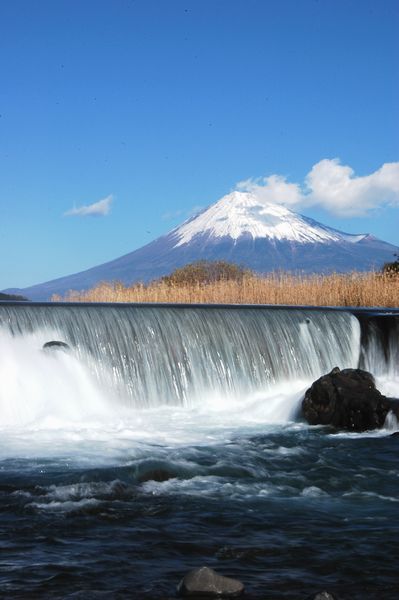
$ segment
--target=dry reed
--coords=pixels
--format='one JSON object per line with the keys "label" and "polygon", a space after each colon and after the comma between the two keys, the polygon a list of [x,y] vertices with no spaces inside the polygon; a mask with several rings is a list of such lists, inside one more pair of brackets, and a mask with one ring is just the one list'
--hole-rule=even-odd
{"label": "dry reed", "polygon": [[126,286],[118,282],[110,283],[104,282],[89,290],[82,292],[70,291],[65,298],[54,296],[53,301],[91,302],[172,303],[263,304],[330,306],[364,306],[397,307],[399,303],[399,277],[387,274],[354,272],[349,274],[316,275],[302,276],[280,273],[275,273],[264,276],[246,276],[240,281],[226,280],[205,284],[185,284],[173,285],[160,281],[154,282],[147,285],[137,284]]}

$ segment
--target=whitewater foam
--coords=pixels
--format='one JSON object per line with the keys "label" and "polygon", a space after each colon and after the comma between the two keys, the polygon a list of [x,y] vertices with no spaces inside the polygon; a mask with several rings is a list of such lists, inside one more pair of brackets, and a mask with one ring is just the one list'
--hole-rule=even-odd
{"label": "whitewater foam", "polygon": [[65,422],[83,422],[92,418],[101,420],[109,415],[110,409],[104,394],[95,378],[90,371],[89,362],[85,364],[72,355],[62,352],[47,353],[42,350],[43,343],[54,336],[54,331],[44,330],[22,336],[13,336],[6,332],[0,330],[0,380],[2,384],[0,392],[0,427],[23,426],[34,423],[40,423],[42,427],[54,428],[62,427]]}

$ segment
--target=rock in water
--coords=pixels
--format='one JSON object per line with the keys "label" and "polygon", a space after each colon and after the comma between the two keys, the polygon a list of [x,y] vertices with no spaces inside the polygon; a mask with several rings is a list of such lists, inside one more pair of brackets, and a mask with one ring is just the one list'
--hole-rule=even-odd
{"label": "rock in water", "polygon": [[152,469],[143,473],[138,476],[138,482],[143,483],[149,481],[164,482],[171,479],[175,477],[175,475],[167,470],[162,468]]}
{"label": "rock in water", "polygon": [[67,343],[60,341],[54,340],[52,341],[47,342],[43,345],[42,349],[46,351],[61,350],[66,352],[70,351],[70,347]]}
{"label": "rock in water", "polygon": [[186,597],[192,597],[215,598],[219,597],[224,598],[234,598],[240,596],[244,590],[244,586],[240,581],[219,575],[212,569],[205,566],[189,571],[179,584],[177,590],[180,595]]}
{"label": "rock in water", "polygon": [[369,373],[360,369],[348,369],[340,370],[337,366],[330,373],[319,378],[306,392],[302,404],[302,415],[310,425],[330,425],[336,428],[359,432],[383,427],[388,412],[392,409],[397,416],[398,408],[394,400],[384,396],[376,389],[373,376]]}
{"label": "rock in water", "polygon": [[323,591],[318,593],[310,600],[338,600],[336,596],[326,591]]}

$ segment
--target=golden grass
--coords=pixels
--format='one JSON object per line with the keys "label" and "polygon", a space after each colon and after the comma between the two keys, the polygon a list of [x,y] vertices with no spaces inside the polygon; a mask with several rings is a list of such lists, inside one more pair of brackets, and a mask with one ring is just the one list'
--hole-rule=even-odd
{"label": "golden grass", "polygon": [[171,285],[164,282],[154,282],[147,285],[137,284],[127,287],[120,283],[102,283],[92,289],[85,292],[70,291],[65,298],[54,296],[53,301],[93,302],[172,303],[263,304],[333,306],[372,306],[397,307],[399,303],[399,276],[374,273],[355,273],[343,274],[300,276],[281,273],[270,274],[263,277],[249,276],[240,281],[221,281],[207,284]]}

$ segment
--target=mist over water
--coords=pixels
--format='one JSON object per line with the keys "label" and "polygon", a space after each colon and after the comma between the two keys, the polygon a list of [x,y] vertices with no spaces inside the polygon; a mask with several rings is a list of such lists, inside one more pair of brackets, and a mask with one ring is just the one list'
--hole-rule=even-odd
{"label": "mist over water", "polygon": [[[387,435],[398,426],[392,419],[381,432],[334,435],[298,422],[298,410],[305,390],[314,380],[334,367],[356,367],[361,359],[377,377],[377,385],[386,395],[399,396],[397,325],[390,332],[388,350],[377,330],[372,332],[367,348],[362,349],[359,319],[346,311],[135,306],[19,306],[0,305],[0,506],[12,526],[1,529],[0,589],[15,597],[26,597],[27,589],[43,597],[68,597],[82,589],[99,596],[104,593],[129,597],[133,585],[141,599],[172,597],[179,578],[190,568],[206,564],[244,580],[254,599],[272,592],[274,597],[297,597],[328,586],[351,591],[351,598],[362,598],[359,580],[370,598],[392,598],[398,556],[396,512],[399,499],[399,473],[392,447],[397,441]],[[54,339],[69,344],[70,350],[43,351],[43,344]],[[343,562],[360,555],[360,561],[343,568]],[[371,574],[385,564],[380,580]],[[385,546],[391,541],[390,557],[386,557]],[[30,548],[23,559],[19,549]]]}

